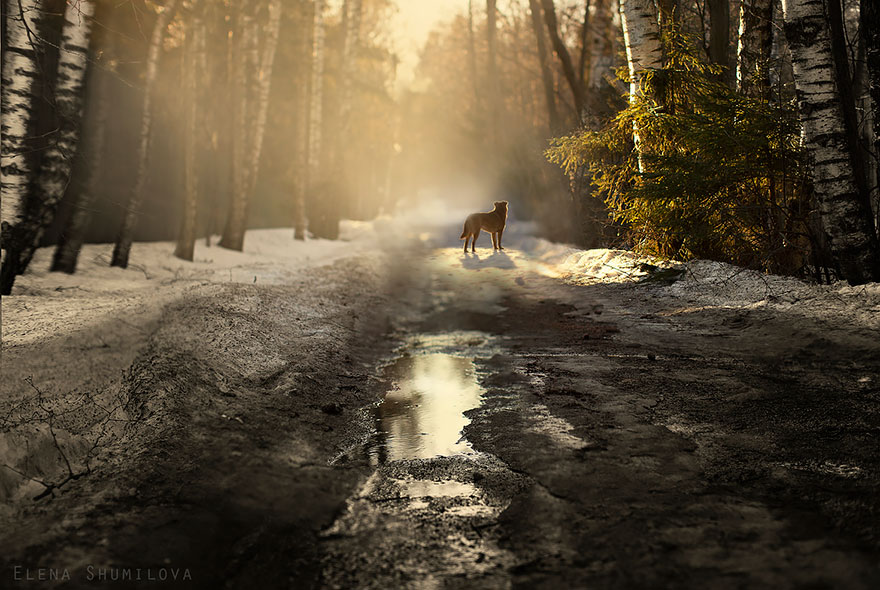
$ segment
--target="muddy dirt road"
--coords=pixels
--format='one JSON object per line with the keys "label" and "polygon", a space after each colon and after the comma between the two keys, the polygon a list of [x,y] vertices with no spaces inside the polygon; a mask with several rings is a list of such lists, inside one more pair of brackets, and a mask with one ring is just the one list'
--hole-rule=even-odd
{"label": "muddy dirt road", "polygon": [[[707,305],[655,283],[568,285],[511,243],[504,252],[465,255],[444,240],[425,239],[404,252],[348,259],[316,271],[302,284],[276,287],[213,287],[168,307],[125,384],[138,407],[124,450],[108,451],[102,468],[53,499],[17,511],[1,543],[10,587],[176,587],[221,588],[878,588],[880,581],[880,347],[872,328],[754,305],[735,308]],[[67,571],[70,578],[53,582],[21,579],[44,568]],[[314,301],[314,314],[305,319],[284,306],[299,297]],[[166,580],[112,580],[137,568]],[[333,335],[303,349],[303,340],[319,331]]]}

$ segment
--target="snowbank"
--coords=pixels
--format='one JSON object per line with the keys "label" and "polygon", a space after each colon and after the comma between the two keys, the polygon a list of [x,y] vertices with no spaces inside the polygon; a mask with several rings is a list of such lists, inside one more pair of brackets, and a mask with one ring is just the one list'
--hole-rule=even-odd
{"label": "snowbank", "polygon": [[[604,283],[644,283],[663,295],[682,299],[687,304],[705,307],[750,308],[765,306],[833,321],[848,321],[867,328],[880,329],[880,282],[854,287],[842,282],[831,285],[817,285],[791,277],[766,274],[725,263],[706,260],[696,260],[686,263],[662,260],[622,250],[606,249],[583,250],[534,237],[535,228],[528,224],[517,224],[504,234],[509,254],[519,267],[529,267],[544,276],[561,279],[570,284],[585,285]],[[490,257],[482,263],[491,267]],[[651,281],[661,276],[665,281]]]}
{"label": "snowbank", "polygon": [[109,267],[112,244],[90,244],[83,247],[77,274],[48,273],[52,248],[43,248],[39,250],[28,272],[17,281],[13,295],[50,294],[70,289],[83,289],[95,291],[127,291],[155,285],[149,281],[157,281],[163,285],[178,282],[282,283],[305,267],[330,263],[339,258],[374,247],[376,237],[372,222],[342,221],[339,241],[317,239],[302,241],[293,241],[293,232],[290,228],[254,230],[248,231],[243,253],[215,246],[209,247],[202,241],[197,242],[192,263],[173,257],[174,244],[170,242],[137,242],[133,245],[128,269]]}
{"label": "snowbank", "polygon": [[2,343],[4,348],[37,341],[48,336],[59,336],[88,328],[110,316],[142,315],[156,309],[191,288],[212,283],[284,284],[295,280],[310,268],[331,263],[342,258],[373,250],[379,246],[374,222],[342,221],[340,228],[340,240],[320,240],[294,241],[292,228],[253,230],[247,233],[243,253],[197,242],[193,262],[184,261],[173,256],[174,244],[170,242],[138,242],[133,245],[128,269],[109,267],[112,244],[88,244],[83,247],[77,272],[72,275],[48,271],[54,248],[39,248],[27,273],[18,278],[11,297],[3,297]]}
{"label": "snowbank", "polygon": [[765,274],[724,263],[705,260],[696,260],[685,264],[683,278],[666,288],[667,293],[701,305],[734,308],[749,308],[765,306],[835,322],[848,321],[866,328],[880,330],[880,282],[855,287],[843,282],[827,285],[812,284],[792,277]]}

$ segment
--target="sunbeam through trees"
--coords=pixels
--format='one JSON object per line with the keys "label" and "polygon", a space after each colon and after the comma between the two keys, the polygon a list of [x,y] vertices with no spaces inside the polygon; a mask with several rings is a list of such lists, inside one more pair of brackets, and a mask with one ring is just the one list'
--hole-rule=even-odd
{"label": "sunbeam through trees", "polygon": [[2,136],[0,143],[0,588],[413,589],[562,588],[834,588],[876,590],[880,581],[880,0],[0,0]]}

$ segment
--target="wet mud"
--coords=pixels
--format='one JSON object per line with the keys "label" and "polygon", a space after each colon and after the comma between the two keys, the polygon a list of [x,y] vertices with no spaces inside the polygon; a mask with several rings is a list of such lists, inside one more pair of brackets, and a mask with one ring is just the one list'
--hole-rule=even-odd
{"label": "wet mud", "polygon": [[[290,288],[227,288],[171,306],[125,382],[144,417],[127,450],[59,497],[27,508],[2,540],[4,572],[16,564],[106,564],[190,566],[193,580],[175,586],[191,588],[880,588],[880,441],[879,350],[876,341],[845,326],[834,329],[767,309],[699,309],[651,284],[573,286],[541,273],[511,251],[486,268],[450,248],[401,253],[383,262],[345,262],[317,273],[312,283]],[[311,316],[287,307],[298,296],[315,300]],[[52,587],[93,587],[82,578]]]}

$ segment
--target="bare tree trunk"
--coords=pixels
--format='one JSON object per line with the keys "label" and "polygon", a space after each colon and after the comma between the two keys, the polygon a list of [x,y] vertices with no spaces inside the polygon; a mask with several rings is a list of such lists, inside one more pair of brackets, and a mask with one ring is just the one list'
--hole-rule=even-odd
{"label": "bare tree trunk", "polygon": [[156,80],[165,32],[177,9],[179,0],[169,0],[160,13],[154,25],[146,58],[146,71],[144,83],[144,94],[141,117],[141,124],[137,158],[138,163],[135,181],[127,202],[123,219],[113,251],[110,265],[124,268],[128,267],[128,261],[149,171],[150,149],[152,133],[153,115],[152,111]]}
{"label": "bare tree trunk", "polygon": [[[239,69],[235,77],[236,92],[238,108],[235,117],[234,159],[233,166],[234,173],[233,194],[226,225],[220,245],[227,248],[242,251],[250,201],[256,188],[271,87],[272,72],[280,28],[282,7],[281,0],[270,0],[268,7],[268,22],[266,26],[262,51],[259,46],[258,23],[252,7],[245,8],[242,17]],[[256,96],[249,95],[254,84],[250,79],[252,71],[257,73]]]}
{"label": "bare tree trunk", "polygon": [[311,80],[309,112],[309,134],[308,159],[310,203],[309,214],[309,226],[317,237],[326,237],[327,231],[324,216],[328,204],[321,202],[328,195],[318,195],[318,188],[322,181],[322,141],[323,107],[324,57],[325,32],[323,16],[325,5],[325,0],[314,0],[314,8]]}
{"label": "bare tree trunk", "polygon": [[836,82],[843,114],[845,132],[856,186],[865,205],[870,209],[870,200],[865,161],[859,134],[859,125],[860,119],[856,109],[856,98],[849,63],[849,49],[844,28],[841,0],[826,0],[826,18],[828,22],[831,39],[831,47],[834,61]]}
{"label": "bare tree trunk", "polygon": [[194,0],[191,6],[192,18],[185,34],[183,78],[184,98],[186,102],[184,128],[184,172],[185,184],[184,199],[181,223],[174,255],[184,260],[192,261],[197,233],[197,216],[200,193],[201,171],[201,151],[205,147],[204,134],[204,95],[201,89],[205,87],[206,63],[206,43],[205,0]]}
{"label": "bare tree trunk", "polygon": [[615,17],[618,13],[619,4],[618,0],[593,0],[593,12],[591,16],[592,29],[593,33],[591,43],[593,47],[590,52],[593,65],[588,66],[588,73],[584,81],[587,88],[596,88],[601,84],[602,76],[612,74],[614,69],[618,52],[616,48],[618,35],[614,23]]}
{"label": "bare tree trunk", "polygon": [[488,111],[490,127],[490,136],[492,144],[492,152],[496,157],[499,144],[499,110],[501,106],[500,102],[499,83],[497,60],[497,13],[496,0],[487,0],[486,6],[487,14],[486,28],[487,40],[487,53]]}
{"label": "bare tree trunk", "polygon": [[585,85],[590,76],[588,70],[591,63],[591,50],[589,40],[589,35],[591,20],[591,8],[592,0],[585,0],[584,5],[584,14],[581,28],[580,45],[580,54],[577,72],[581,85]]}
{"label": "bare tree trunk", "polygon": [[297,120],[294,177],[294,239],[305,240],[307,228],[306,199],[310,183],[309,152],[310,96],[314,22],[313,3],[303,2],[301,14],[300,41],[298,50],[300,79],[297,88]]}
{"label": "bare tree trunk", "polygon": [[585,113],[586,101],[584,87],[578,80],[570,53],[561,38],[557,21],[556,12],[553,0],[541,0],[545,19],[552,46],[561,64],[564,75],[573,95],[577,119],[581,120]]}
{"label": "bare tree trunk", "polygon": [[475,32],[472,0],[468,1],[468,43],[469,63],[472,85],[474,96],[474,105],[477,112],[480,110],[480,96],[478,86],[478,71],[476,49]]}
{"label": "bare tree trunk", "polygon": [[91,0],[82,0],[75,4],[71,2],[66,5],[59,55],[54,101],[59,121],[59,128],[54,140],[42,155],[40,169],[35,181],[33,198],[27,207],[25,220],[16,227],[16,239],[5,260],[3,274],[2,293],[10,293],[15,274],[22,274],[29,264],[41,240],[46,228],[51,224],[71,177],[72,163],[77,151],[82,113],[84,76],[87,63],[94,5]]}
{"label": "bare tree trunk", "polygon": [[[620,12],[630,80],[630,102],[634,102],[642,93],[641,80],[644,70],[660,68],[662,64],[662,50],[659,38],[658,22],[652,0],[620,0]],[[635,126],[633,136],[637,153],[639,149],[639,130]],[[639,170],[643,171],[642,161],[639,155]]]}
{"label": "bare tree trunk", "polygon": [[[0,246],[3,250],[3,267],[6,268],[6,258],[12,245],[12,234],[15,228],[23,222],[27,192],[31,174],[26,152],[26,146],[33,109],[32,100],[33,83],[38,73],[35,48],[38,19],[42,13],[42,0],[14,0],[6,3],[6,38],[2,67],[2,146],[0,154],[0,185],[2,192],[0,203]],[[12,274],[9,281],[13,281],[17,268],[9,267]]]}
{"label": "bare tree trunk", "polygon": [[[873,154],[875,178],[877,173],[877,168],[880,163],[880,4],[875,0],[860,0],[860,31],[864,45],[865,53],[865,60],[870,99],[872,104],[871,113],[872,125],[869,133],[872,135],[869,151]],[[875,224],[875,229],[880,223],[880,191],[874,182],[871,187],[873,197],[872,202]]]}
{"label": "bare tree trunk", "polygon": [[736,72],[737,90],[749,96],[758,97],[765,96],[769,88],[768,65],[772,53],[773,37],[773,22],[774,0],[742,0],[740,15],[737,68]]}
{"label": "bare tree trunk", "polygon": [[[90,73],[93,91],[87,93],[87,111],[94,112],[87,119],[91,120],[91,125],[83,129],[82,148],[80,148],[85,165],[82,181],[76,188],[71,212],[54,252],[51,270],[73,274],[76,270],[78,259],[92,215],[92,207],[95,200],[106,138],[109,84],[111,77],[116,73],[111,70],[106,72],[99,68],[93,68]],[[113,52],[112,46],[104,52]]]}
{"label": "bare tree trunk", "polygon": [[856,285],[880,278],[880,255],[870,213],[858,190],[847,143],[846,130],[840,97],[835,84],[835,67],[830,33],[826,17],[826,8],[822,0],[783,0],[785,32],[791,52],[799,103],[803,140],[813,162],[811,169],[815,195],[824,229],[828,237],[831,250],[845,278]]}
{"label": "bare tree trunk", "polygon": [[254,194],[257,181],[267,118],[274,62],[279,38],[283,4],[283,0],[268,0],[268,21],[265,31],[265,36],[259,62],[259,69],[256,101],[254,102],[253,121],[254,128],[253,143],[250,152],[249,197]]}
{"label": "bare tree trunk", "polygon": [[560,131],[562,127],[556,104],[556,97],[553,76],[544,37],[544,28],[542,10],[539,0],[529,0],[530,13],[533,31],[535,37],[540,65],[550,132],[554,134]]}
{"label": "bare tree trunk", "polygon": [[730,66],[730,5],[729,0],[707,0],[710,18],[709,58],[711,62],[725,68],[720,78],[729,85],[733,78]]}
{"label": "bare tree trunk", "polygon": [[248,191],[250,184],[249,151],[253,129],[249,122],[249,113],[253,110],[251,90],[259,61],[258,29],[255,1],[240,3],[236,28],[233,34],[232,54],[231,91],[233,104],[232,113],[232,190],[226,222],[220,243],[221,247],[241,251],[243,247],[248,204]]}
{"label": "bare tree trunk", "polygon": [[[349,176],[349,163],[347,143],[351,133],[351,116],[353,105],[353,97],[354,79],[357,70],[356,65],[357,51],[360,41],[360,33],[362,6],[362,0],[345,0],[343,6],[345,26],[341,67],[342,75],[341,83],[342,89],[339,112],[339,132],[336,139],[337,147],[335,151],[338,157],[339,173],[341,181],[345,188],[345,194],[350,195],[353,200],[351,212],[356,219],[363,219],[365,215],[364,195],[365,191],[363,185],[352,186]],[[338,219],[334,217],[330,222],[338,225]]]}

